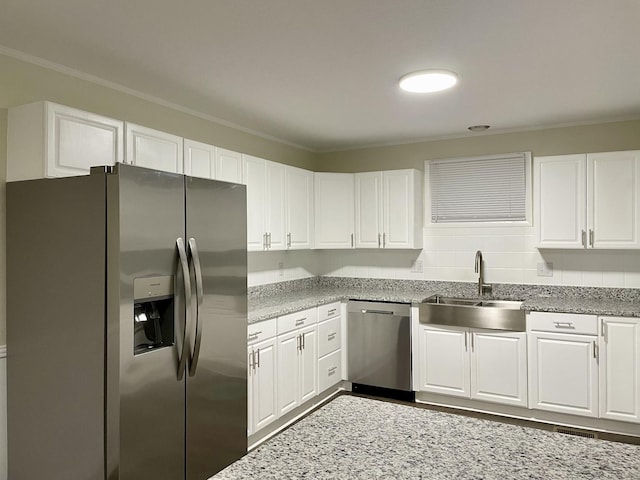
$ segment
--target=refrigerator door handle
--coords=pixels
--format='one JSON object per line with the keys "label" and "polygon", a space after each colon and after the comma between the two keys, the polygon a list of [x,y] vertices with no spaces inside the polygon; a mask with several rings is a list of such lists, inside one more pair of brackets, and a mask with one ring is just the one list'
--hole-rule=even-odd
{"label": "refrigerator door handle", "polygon": [[180,335],[182,339],[178,353],[178,370],[177,372],[178,380],[181,380],[184,374],[186,363],[188,356],[187,333],[191,309],[191,281],[187,255],[184,242],[182,238],[178,238],[176,241],[180,266],[182,272],[185,307],[185,320],[183,329]]}
{"label": "refrigerator door handle", "polygon": [[193,349],[191,356],[189,368],[189,375],[194,376],[196,372],[200,349],[202,336],[202,322],[200,322],[200,308],[204,300],[202,273],[196,241],[194,238],[189,238],[189,249],[193,266],[194,267],[196,284],[195,286],[196,294],[195,337]]}

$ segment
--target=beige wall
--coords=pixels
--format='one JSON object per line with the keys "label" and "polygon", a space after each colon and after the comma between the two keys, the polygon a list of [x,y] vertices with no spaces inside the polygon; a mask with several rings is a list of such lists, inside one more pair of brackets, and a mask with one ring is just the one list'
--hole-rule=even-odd
{"label": "beige wall", "polygon": [[[314,168],[316,155],[311,152],[257,136],[139,98],[119,91],[6,56],[0,55],[0,109],[24,104],[40,100],[46,100],[138,124],[229,149],[304,168]],[[0,130],[0,135],[6,136],[6,127]]]}
{"label": "beige wall", "polygon": [[7,117],[7,109],[0,109],[0,346],[6,343],[6,284],[6,255],[5,242],[6,238],[5,231],[5,196],[6,174],[6,139]]}
{"label": "beige wall", "polygon": [[385,170],[404,168],[415,168],[423,170],[425,160],[431,159],[529,151],[535,156],[640,149],[640,120],[571,127],[567,127],[512,133],[479,135],[471,137],[415,143],[410,144],[318,154],[315,171],[350,172]]}

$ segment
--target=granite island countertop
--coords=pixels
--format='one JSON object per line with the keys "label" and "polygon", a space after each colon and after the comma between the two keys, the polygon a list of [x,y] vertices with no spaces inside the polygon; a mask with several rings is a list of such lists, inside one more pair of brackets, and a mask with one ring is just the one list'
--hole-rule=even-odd
{"label": "granite island countertop", "polygon": [[[300,281],[293,281],[261,287],[253,287],[249,296],[249,311],[248,320],[249,324],[329,303],[351,299],[404,303],[422,303],[428,298],[434,295],[468,298],[477,298],[476,283],[424,281],[331,278],[322,277]],[[518,300],[523,301],[522,310],[533,311],[636,317],[640,317],[640,289],[625,289],[590,287],[567,287],[509,284],[495,284],[491,299]]]}

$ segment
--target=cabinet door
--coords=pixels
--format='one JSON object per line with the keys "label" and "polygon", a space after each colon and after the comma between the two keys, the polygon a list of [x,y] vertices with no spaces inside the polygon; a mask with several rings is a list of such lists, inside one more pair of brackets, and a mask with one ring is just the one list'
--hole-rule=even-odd
{"label": "cabinet door", "polygon": [[342,173],[315,173],[314,178],[315,209],[314,213],[315,223],[315,248],[324,249],[342,249],[355,247],[354,226],[355,221],[354,200],[354,174]]}
{"label": "cabinet door", "polygon": [[215,147],[207,144],[187,139],[184,139],[184,173],[191,176],[211,179],[215,179]]}
{"label": "cabinet door", "polygon": [[623,151],[619,152],[600,153],[587,155],[588,174],[588,206],[589,246],[595,248],[640,248],[640,151]]}
{"label": "cabinet door", "polygon": [[266,177],[265,160],[255,157],[244,155],[244,178],[247,188],[247,238],[249,251],[261,251],[266,249],[265,207],[266,191]]}
{"label": "cabinet door", "polygon": [[253,401],[255,408],[253,415],[254,423],[254,431],[257,431],[274,421],[278,417],[276,382],[276,338],[271,339],[260,343],[253,347],[254,351],[255,372],[254,381]]}
{"label": "cabinet door", "polygon": [[133,124],[127,123],[125,140],[126,144],[126,162],[130,164],[160,170],[176,173],[183,173],[183,138],[174,135]]}
{"label": "cabinet door", "polygon": [[216,147],[215,158],[215,179],[218,180],[236,183],[243,183],[243,161],[242,156],[240,153]]}
{"label": "cabinet door", "polygon": [[529,376],[530,408],[594,417],[598,416],[598,375],[596,341],[596,336],[546,333],[529,333]]}
{"label": "cabinet door", "polygon": [[317,328],[314,326],[300,331],[302,338],[302,347],[300,359],[300,404],[316,396],[318,393],[317,381],[318,377],[318,361],[317,338]]}
{"label": "cabinet door", "polygon": [[419,332],[420,363],[419,368],[420,384],[419,389],[423,391],[465,397],[470,397],[470,382],[469,378],[470,370],[468,344],[469,340],[468,329],[459,327],[431,326],[421,325]]}
{"label": "cabinet door", "polygon": [[383,248],[413,248],[415,223],[414,174],[412,170],[398,170],[394,171],[383,172],[383,237],[382,244]]}
{"label": "cabinet door", "polygon": [[124,123],[116,120],[75,109],[45,102],[47,112],[46,153],[46,169],[45,176],[50,177],[59,177],[88,174],[91,166],[112,165],[123,160],[123,136]]}
{"label": "cabinet door", "polygon": [[485,330],[471,330],[471,398],[492,402],[527,407],[527,373],[526,332],[505,332]]}
{"label": "cabinet door", "polygon": [[355,173],[355,195],[356,247],[361,248],[381,248],[383,228],[382,221],[382,205],[383,201],[382,188],[382,172]]}
{"label": "cabinet door", "polygon": [[266,178],[266,201],[265,199],[266,213],[265,224],[268,237],[268,250],[283,250],[286,248],[285,235],[285,165],[265,160]]}
{"label": "cabinet door", "polygon": [[600,417],[623,421],[640,422],[640,319],[623,317],[605,317],[601,319],[602,325],[600,340]]}
{"label": "cabinet door", "polygon": [[300,343],[301,341],[299,329],[294,331],[277,337],[277,371],[276,375],[277,379],[278,417],[295,408],[299,405],[300,359],[301,354]]}
{"label": "cabinet door", "polygon": [[286,210],[286,249],[309,249],[313,247],[313,172],[306,170],[287,166],[285,169],[286,196],[285,200]]}
{"label": "cabinet door", "polygon": [[534,159],[534,222],[536,226],[538,248],[586,248],[586,154],[545,157],[538,157]]}

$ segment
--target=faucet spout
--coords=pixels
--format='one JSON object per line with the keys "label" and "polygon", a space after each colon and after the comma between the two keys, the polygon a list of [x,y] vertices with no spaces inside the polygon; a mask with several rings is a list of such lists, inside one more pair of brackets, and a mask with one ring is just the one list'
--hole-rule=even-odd
{"label": "faucet spout", "polygon": [[484,265],[482,253],[479,249],[475,256],[475,272],[479,274],[478,277],[478,296],[482,297],[485,291],[491,292],[491,285],[484,284]]}

